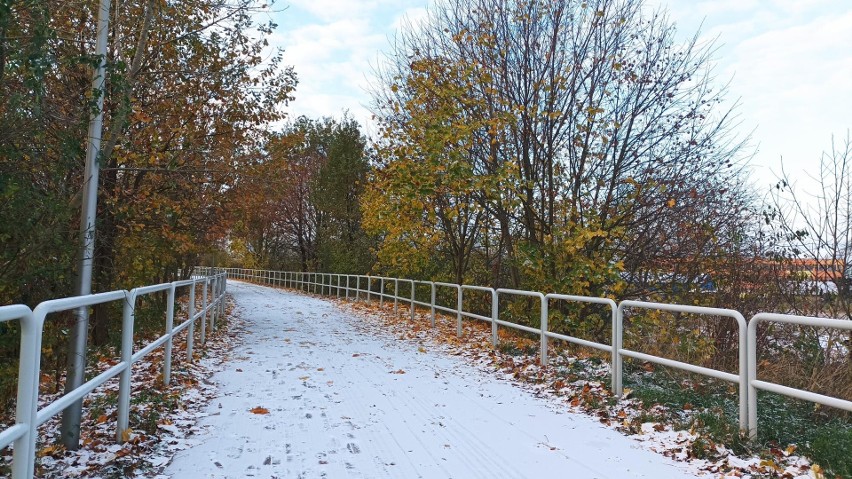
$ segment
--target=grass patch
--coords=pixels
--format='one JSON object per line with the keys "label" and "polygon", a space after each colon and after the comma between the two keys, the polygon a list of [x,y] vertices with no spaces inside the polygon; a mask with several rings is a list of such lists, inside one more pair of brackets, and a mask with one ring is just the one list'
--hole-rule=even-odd
{"label": "grass patch", "polygon": [[520,344],[510,341],[500,341],[497,345],[497,350],[504,354],[512,356],[527,356],[536,355],[538,352],[538,347],[531,344]]}
{"label": "grass patch", "polygon": [[138,407],[131,407],[131,424],[133,424],[140,430],[149,435],[153,435],[158,433],[158,426],[161,418],[180,408],[180,399],[178,395],[152,390],[145,390],[138,393],[132,397],[131,404]]}
{"label": "grass patch", "polygon": [[797,454],[805,455],[827,472],[826,477],[838,477],[852,479],[852,422],[849,414],[767,392],[758,392],[758,437],[754,441],[739,433],[738,418],[738,385],[659,367],[649,372],[638,366],[625,364],[625,385],[633,390],[632,395],[648,407],[658,404],[668,409],[666,421],[674,425],[676,429],[691,430],[700,434],[701,439],[694,444],[691,452],[695,457],[704,458],[713,451],[713,443],[723,443],[737,455],[756,454],[772,459],[773,451],[794,444]]}

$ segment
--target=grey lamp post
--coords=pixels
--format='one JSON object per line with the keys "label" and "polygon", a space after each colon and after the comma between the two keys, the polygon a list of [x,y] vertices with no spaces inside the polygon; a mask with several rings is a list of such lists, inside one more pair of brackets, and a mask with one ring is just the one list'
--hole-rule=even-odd
{"label": "grey lamp post", "polygon": [[[91,294],[95,238],[95,227],[99,171],[98,159],[101,143],[103,119],[103,108],[105,92],[105,70],[109,24],[110,0],[100,0],[97,24],[96,52],[99,62],[93,73],[92,89],[96,97],[97,110],[90,119],[88,131],[86,160],[83,182],[83,193],[80,229],[80,248],[78,268],[74,294],[81,296]],[[87,306],[76,311],[76,321],[69,342],[68,374],[65,388],[67,392],[79,387],[85,381],[85,365],[89,317]],[[82,399],[71,404],[63,413],[61,430],[62,442],[68,450],[76,450],[79,446]]]}

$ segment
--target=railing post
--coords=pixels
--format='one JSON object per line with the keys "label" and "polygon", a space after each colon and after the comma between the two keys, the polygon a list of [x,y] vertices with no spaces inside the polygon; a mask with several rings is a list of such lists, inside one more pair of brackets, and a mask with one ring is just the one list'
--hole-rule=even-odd
{"label": "railing post", "polygon": [[497,290],[492,288],[492,344],[495,348],[498,343],[498,319],[499,299],[498,295]]}
{"label": "railing post", "polygon": [[215,327],[215,324],[218,311],[218,304],[217,300],[218,294],[218,277],[214,277],[209,281],[211,282],[210,291],[211,296],[210,301],[210,328],[211,334]]}
{"label": "railing post", "polygon": [[346,275],[345,292],[345,298],[348,302],[350,294],[350,289],[349,285],[350,281],[350,276],[352,276],[348,274]]}
{"label": "railing post", "polygon": [[546,333],[548,332],[548,299],[541,293],[541,317],[540,321],[541,325],[540,352],[541,366],[546,367],[548,363],[548,337]]}
{"label": "railing post", "polygon": [[224,318],[226,314],[226,296],[228,279],[226,274],[222,279],[222,295],[220,301],[220,305],[222,317]]}
{"label": "railing post", "polygon": [[747,410],[748,430],[749,436],[753,439],[757,438],[758,426],[758,401],[757,403],[758,395],[757,388],[752,385],[756,379],[757,361],[757,326],[758,322],[753,316],[748,323],[746,352],[747,354]]}
{"label": "railing post", "polygon": [[361,275],[357,275],[356,278],[356,291],[355,301],[358,301],[360,298],[360,281]]}
{"label": "railing post", "polygon": [[610,305],[611,311],[612,334],[611,343],[612,352],[611,353],[611,389],[616,398],[620,396],[617,392],[617,376],[616,372],[618,368],[618,326],[617,328],[619,309],[614,303]]}
{"label": "railing post", "polygon": [[165,344],[164,350],[163,379],[163,385],[168,386],[170,382],[171,365],[172,361],[173,337],[173,329],[175,302],[176,285],[172,283],[168,292],[167,300],[166,323],[166,333],[168,337]]}
{"label": "railing post", "polygon": [[12,465],[12,479],[28,479],[34,477],[34,468],[36,456],[36,447],[38,399],[38,391],[41,354],[41,336],[42,326],[36,323],[32,311],[26,311],[25,317],[20,318],[21,350],[19,355],[17,396],[16,409],[16,423],[26,423],[28,432],[14,442]]}
{"label": "railing post", "polygon": [[435,308],[436,302],[436,287],[435,283],[430,281],[431,290],[430,295],[430,315],[431,325],[434,329],[436,321],[436,312]]}
{"label": "railing post", "polygon": [[202,303],[203,309],[202,308],[201,336],[200,340],[202,345],[206,345],[206,331],[208,312],[208,278],[204,277],[202,281],[203,287]]}
{"label": "railing post", "polygon": [[367,284],[366,301],[368,304],[371,300],[371,281],[372,279],[370,275],[367,275]]}
{"label": "railing post", "polygon": [[398,315],[398,278],[394,278],[394,311],[395,315]]}
{"label": "railing post", "polygon": [[623,303],[618,305],[616,317],[616,321],[614,327],[616,329],[615,336],[615,367],[613,373],[614,393],[617,399],[621,399],[623,392],[623,359],[621,353],[623,338]]}
{"label": "railing post", "polygon": [[414,280],[409,280],[411,283],[411,294],[410,313],[410,317],[413,322],[415,315],[415,290],[416,292]]}
{"label": "railing post", "polygon": [[116,441],[123,444],[123,434],[129,427],[129,415],[131,384],[133,341],[133,331],[134,327],[136,295],[135,290],[128,293],[129,297],[124,301],[123,310],[121,340],[121,361],[125,364],[124,368],[120,374],[119,387],[117,410],[117,420]]}
{"label": "railing post", "polygon": [[337,276],[336,295],[339,300],[341,297],[341,274],[337,274]]}
{"label": "railing post", "polygon": [[380,303],[379,301],[380,309],[383,305],[384,295],[384,277],[380,278]]}
{"label": "railing post", "polygon": [[188,362],[193,363],[194,331],[195,302],[196,284],[195,280],[191,280],[190,291],[188,305],[188,320],[191,322],[187,329],[187,358]]}
{"label": "railing post", "polygon": [[457,336],[460,337],[462,336],[462,314],[463,294],[462,290],[461,285],[457,285]]}

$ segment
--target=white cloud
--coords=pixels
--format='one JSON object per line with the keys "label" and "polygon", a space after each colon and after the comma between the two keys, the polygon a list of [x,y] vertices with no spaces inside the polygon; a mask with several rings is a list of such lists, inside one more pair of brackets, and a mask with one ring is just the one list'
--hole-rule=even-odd
{"label": "white cloud", "polygon": [[398,25],[399,20],[405,13],[414,18],[418,17],[423,2],[418,0],[359,0],[351,1],[329,0],[290,0],[288,8],[278,14],[279,31],[273,36],[271,43],[285,49],[284,62],[295,67],[299,80],[295,95],[296,99],[290,106],[290,115],[327,116],[340,116],[345,108],[365,127],[371,116],[366,107],[370,101],[368,90],[372,75],[372,68],[377,62],[380,52],[387,49],[390,37]]}
{"label": "white cloud", "polygon": [[780,171],[780,159],[783,155],[787,171],[801,176],[802,170],[813,169],[823,150],[829,147],[832,134],[843,137],[852,125],[852,99],[848,80],[852,75],[852,4],[830,0],[679,0],[658,0],[657,4],[666,4],[682,35],[686,37],[695,32],[703,20],[702,39],[718,38],[717,65],[716,73],[720,82],[731,79],[730,96],[741,101],[740,114],[743,132],[754,130],[753,142],[759,145],[759,150],[753,161],[756,181],[761,186],[771,183]]}
{"label": "white cloud", "polygon": [[[668,7],[684,38],[691,36],[704,21],[702,38],[718,38],[717,77],[721,84],[733,78],[730,88],[731,100],[740,99],[741,132],[746,133],[754,129],[754,142],[761,146],[754,160],[756,177],[763,185],[773,180],[770,170],[779,171],[779,159],[782,154],[790,169],[805,168],[818,160],[820,152],[828,147],[832,133],[841,136],[852,126],[852,97],[848,83],[852,71],[852,3],[828,0],[655,0]],[[389,45],[393,32],[404,24],[406,18],[415,23],[426,16],[426,0],[289,0],[290,7],[279,14],[280,31],[272,41],[285,49],[285,63],[294,65],[300,81],[291,109],[292,115],[337,116],[346,108],[363,124],[370,119],[368,85],[372,78],[372,67]]]}
{"label": "white cloud", "polygon": [[849,80],[852,76],[852,52],[848,48],[852,43],[852,12],[839,16],[824,16],[804,24],[783,28],[771,29],[741,42],[733,47],[727,71],[736,71],[732,91],[742,96],[744,117],[757,123],[757,138],[761,143],[759,162],[777,172],[781,155],[792,171],[806,169],[818,160],[820,152],[828,146],[831,134],[842,134],[852,126],[852,98],[849,94]]}

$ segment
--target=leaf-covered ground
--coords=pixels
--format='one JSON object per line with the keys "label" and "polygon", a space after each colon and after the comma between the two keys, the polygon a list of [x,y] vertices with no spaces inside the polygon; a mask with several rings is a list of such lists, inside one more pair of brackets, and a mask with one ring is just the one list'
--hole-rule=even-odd
{"label": "leaf-covered ground", "polygon": [[[60,415],[54,417],[39,428],[36,465],[36,478],[94,478],[155,477],[171,459],[175,452],[196,444],[192,437],[199,432],[198,419],[206,414],[203,410],[218,390],[209,378],[227,364],[229,352],[242,335],[241,321],[231,314],[228,322],[218,320],[217,328],[209,335],[205,346],[200,346],[198,330],[194,349],[195,363],[187,363],[185,333],[176,340],[173,349],[172,379],[168,387],[162,386],[162,347],[154,351],[133,366],[130,429],[122,433],[127,441],[120,445],[115,442],[117,408],[118,378],[111,379],[85,398],[80,450],[68,452],[59,441]],[[39,402],[42,408],[62,395],[61,388],[46,376],[42,381]],[[89,368],[89,378],[117,363],[118,353],[100,356]],[[12,457],[12,448],[0,450],[0,478],[9,474]],[[230,303],[228,312],[234,308]]]}

